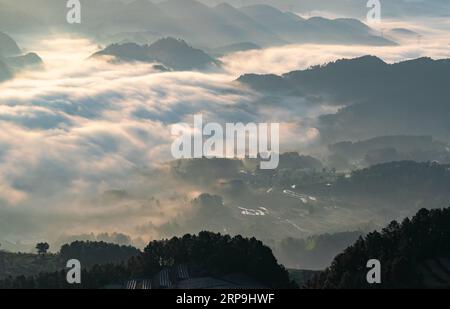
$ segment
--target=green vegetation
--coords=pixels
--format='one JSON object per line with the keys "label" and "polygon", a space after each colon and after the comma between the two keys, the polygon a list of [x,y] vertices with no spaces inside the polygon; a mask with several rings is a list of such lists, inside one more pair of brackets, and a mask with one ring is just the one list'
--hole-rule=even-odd
{"label": "green vegetation", "polygon": [[131,246],[121,246],[104,242],[82,241],[75,241],[70,244],[66,244],[61,247],[59,254],[59,258],[64,261],[75,259],[79,260],[83,266],[89,268],[99,264],[119,264],[123,262],[127,262],[130,258],[139,255],[141,251]]}
{"label": "green vegetation", "polygon": [[119,264],[127,261],[133,256],[140,254],[139,250],[133,247],[116,245],[103,242],[86,242],[76,241],[70,244],[63,245],[57,254],[47,254],[49,247],[47,243],[40,243],[35,246],[38,254],[20,253],[13,253],[0,251],[0,279],[7,279],[11,280],[15,277],[24,276],[32,277],[40,274],[56,272],[65,268],[65,263],[71,259],[78,259],[82,264],[84,268],[89,269],[98,264]]}
{"label": "green vegetation", "polygon": [[57,257],[57,255],[49,254],[41,256],[35,254],[19,253],[12,253],[0,251],[0,279],[2,279],[10,276],[31,275],[37,274],[41,272],[51,272],[61,268],[62,266]]}

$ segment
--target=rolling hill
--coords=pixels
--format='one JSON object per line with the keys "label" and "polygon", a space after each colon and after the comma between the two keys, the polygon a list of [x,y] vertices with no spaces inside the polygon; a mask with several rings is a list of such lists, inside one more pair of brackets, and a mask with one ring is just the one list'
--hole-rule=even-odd
{"label": "rolling hill", "polygon": [[113,44],[93,55],[94,57],[103,56],[114,56],[117,60],[126,61],[136,61],[152,63],[159,63],[172,70],[180,71],[191,70],[200,70],[218,66],[219,62],[214,59],[201,50],[192,47],[182,40],[178,40],[173,38],[163,38],[150,45],[140,45],[133,43]]}
{"label": "rolling hill", "polygon": [[11,70],[16,71],[27,68],[41,65],[43,62],[41,58],[35,53],[27,53],[27,54],[11,57],[4,58],[3,60],[8,66]]}
{"label": "rolling hill", "polygon": [[261,75],[249,74],[241,76],[238,81],[247,86],[266,94],[274,93],[292,96],[312,96],[331,104],[343,106],[337,113],[321,116],[318,125],[324,141],[331,143],[344,140],[354,141],[368,139],[376,136],[399,135],[429,135],[442,140],[450,140],[450,128],[448,120],[450,116],[450,108],[446,102],[450,94],[450,90],[447,86],[450,82],[450,59],[434,60],[430,58],[422,58],[390,64],[374,56],[364,56],[359,58],[339,60],[325,65],[317,66],[304,70],[290,72],[283,75]]}

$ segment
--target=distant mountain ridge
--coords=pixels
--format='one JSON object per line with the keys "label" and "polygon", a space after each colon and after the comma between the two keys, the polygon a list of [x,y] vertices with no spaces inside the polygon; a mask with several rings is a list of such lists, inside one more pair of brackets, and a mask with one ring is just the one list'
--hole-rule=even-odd
{"label": "distant mountain ridge", "polygon": [[239,9],[255,20],[261,23],[268,23],[270,29],[285,40],[289,42],[310,43],[326,42],[331,43],[359,44],[378,45],[394,45],[395,43],[379,36],[369,27],[360,21],[356,19],[345,18],[331,19],[320,17],[312,17],[308,19],[303,18],[290,12],[283,12],[271,6],[265,5],[253,5]]}
{"label": "distant mountain ridge", "polygon": [[[326,12],[334,15],[349,16],[360,18],[364,18],[367,14],[367,0],[304,0],[300,1],[296,0],[247,0],[245,3],[249,4],[262,3],[274,6],[282,10],[291,10],[305,14],[315,11]],[[390,1],[381,1],[383,6],[383,16],[388,17],[400,17],[404,18],[408,17],[427,16],[445,16],[450,10],[450,3],[446,0],[392,0]],[[227,0],[233,5],[242,5],[242,0]],[[212,5],[218,2],[215,0],[199,0],[204,3]]]}
{"label": "distant mountain ridge", "polygon": [[21,51],[19,47],[15,41],[9,36],[6,34],[2,32],[0,32],[0,56],[13,56],[17,55],[21,53]]}
{"label": "distant mountain ridge", "polygon": [[42,64],[42,60],[37,54],[33,53],[23,54],[17,43],[8,35],[0,31],[0,82],[12,78],[15,72],[24,69],[28,67]]}
{"label": "distant mountain ridge", "polygon": [[219,62],[201,50],[192,47],[182,40],[171,38],[163,38],[150,45],[140,45],[133,43],[113,44],[93,55],[94,57],[103,56],[114,56],[117,60],[126,61],[136,61],[152,63],[159,63],[171,70],[183,71],[188,70],[200,70],[219,65]]}
{"label": "distant mountain ridge", "polygon": [[[362,23],[356,20],[352,20],[316,18],[304,19],[291,12],[285,12],[268,5],[255,5],[239,8],[225,3],[209,6],[194,0],[168,0],[157,3],[153,3],[148,0],[138,0],[127,3],[117,0],[111,0],[106,3],[99,0],[91,0],[83,4],[84,10],[83,23],[77,27],[78,31],[101,38],[108,43],[113,42],[107,37],[114,37],[116,42],[128,39],[134,33],[146,33],[149,37],[149,42],[157,38],[170,36],[181,38],[203,48],[212,48],[245,42],[249,42],[264,47],[294,43],[332,43],[382,45],[391,45],[395,43],[384,38]],[[63,17],[65,7],[57,4],[54,0],[37,0],[39,5],[33,14],[33,18],[25,19],[22,15],[26,16],[28,1],[24,0],[16,0],[13,11],[8,5],[9,14],[17,15],[22,22],[18,27],[30,22],[30,27],[36,27],[36,24],[42,24],[49,28],[57,26],[63,29],[71,30]],[[11,18],[3,24],[0,18],[0,27],[11,27]],[[123,34],[120,40],[116,40],[118,34]]]}

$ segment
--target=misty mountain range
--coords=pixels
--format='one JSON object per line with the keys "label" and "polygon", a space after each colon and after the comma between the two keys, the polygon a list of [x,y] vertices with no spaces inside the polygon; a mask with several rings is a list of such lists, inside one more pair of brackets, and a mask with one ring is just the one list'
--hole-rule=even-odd
{"label": "misty mountain range", "polygon": [[310,69],[290,72],[282,75],[261,75],[249,74],[241,76],[238,81],[261,92],[290,96],[314,97],[318,102],[323,101],[345,106],[336,113],[319,117],[319,127],[323,138],[329,142],[347,140],[355,141],[379,136],[394,135],[429,135],[444,140],[448,140],[450,135],[450,128],[448,120],[450,116],[450,108],[447,103],[450,91],[447,85],[450,83],[450,59],[435,60],[428,58],[423,58],[391,64],[371,55],[358,58],[340,60],[321,66],[315,66]]}
{"label": "misty mountain range", "polygon": [[[253,43],[264,47],[292,43],[337,43],[350,44],[393,45],[392,41],[384,38],[363,23],[355,19],[336,19],[332,20],[318,17],[304,19],[294,13],[281,11],[270,5],[255,5],[238,8],[224,3],[211,7],[194,0],[169,0],[156,4],[146,0],[138,0],[128,4],[120,1],[110,1],[106,3],[98,0],[83,3],[82,25],[68,25],[65,19],[67,11],[64,2],[52,0],[36,0],[37,7],[29,17],[28,8],[29,2],[22,0],[11,3],[4,0],[0,4],[0,29],[11,32],[20,32],[24,24],[36,30],[53,27],[97,36],[107,42],[116,41],[120,38],[127,41],[140,36],[143,41],[135,43],[150,43],[161,37],[171,36],[181,38],[203,48],[216,48],[227,45],[242,43]],[[10,16],[18,17],[12,20]]]}
{"label": "misty mountain range", "polygon": [[[349,16],[360,18],[365,18],[368,11],[367,4],[368,0],[304,0],[300,1],[294,0],[245,0],[245,5],[260,4],[264,4],[271,5],[283,10],[289,10],[298,12],[307,15],[311,12],[320,11],[338,15]],[[448,16],[448,12],[450,8],[450,3],[446,0],[382,0],[382,15],[386,17],[442,16]],[[227,3],[238,6],[243,4],[243,0],[227,0]],[[218,2],[215,0],[199,0],[207,5],[213,5]]]}

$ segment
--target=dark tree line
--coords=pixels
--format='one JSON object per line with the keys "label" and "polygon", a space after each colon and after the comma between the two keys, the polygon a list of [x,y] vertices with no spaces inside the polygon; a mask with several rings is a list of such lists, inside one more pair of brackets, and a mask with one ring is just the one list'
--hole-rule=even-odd
{"label": "dark tree line", "polygon": [[244,238],[240,236],[233,237],[209,232],[201,232],[198,236],[187,234],[181,238],[175,237],[169,240],[157,241],[152,242],[144,249],[144,253],[139,257],[131,259],[130,264],[132,265],[131,269],[138,271],[138,274],[147,276],[164,267],[170,267],[178,264],[185,263],[197,265],[203,269],[210,275],[222,275],[232,273],[243,273],[260,282],[270,287],[279,288],[284,288],[295,287],[295,285],[289,278],[288,273],[284,267],[278,264],[270,248],[254,238]]}
{"label": "dark tree line", "polygon": [[[269,287],[278,288],[296,288],[296,284],[290,280],[287,270],[282,266],[278,264],[270,248],[254,238],[249,239],[238,236],[234,237],[208,232],[202,232],[198,235],[186,235],[180,238],[176,237],[169,240],[152,241],[143,251],[131,256],[128,262],[112,263],[107,254],[112,249],[107,244],[95,242],[77,242],[61,247],[61,257],[73,259],[78,257],[82,261],[91,262],[95,260],[99,264],[103,261],[103,265],[96,265],[82,268],[82,285],[69,285],[66,281],[66,270],[50,273],[42,273],[36,276],[27,277],[23,276],[15,278],[10,277],[0,281],[0,288],[36,288],[40,289],[57,288],[102,288],[112,284],[114,285],[121,284],[132,278],[151,278],[162,269],[180,264],[187,264],[194,265],[208,276],[217,276],[234,273],[243,273]],[[136,252],[130,248],[117,246],[113,251],[119,248],[130,254]]]}
{"label": "dark tree line", "polygon": [[[401,224],[394,221],[381,231],[368,234],[365,238],[360,238],[357,242],[335,258],[331,266],[308,283],[307,287],[312,288],[338,289],[343,288],[421,288],[426,287],[423,276],[418,267],[429,259],[444,258],[450,258],[450,208],[430,210],[422,209],[411,219],[405,219]],[[366,265],[369,259],[378,259],[382,264],[381,270],[382,284],[368,285],[366,278],[367,270]]]}
{"label": "dark tree line", "polygon": [[66,244],[61,247],[59,254],[60,259],[63,261],[67,261],[71,259],[78,259],[84,267],[91,267],[98,264],[119,264],[123,262],[127,262],[131,257],[139,255],[141,251],[131,246],[120,246],[120,245],[103,242],[85,241],[75,241],[70,244]]}

